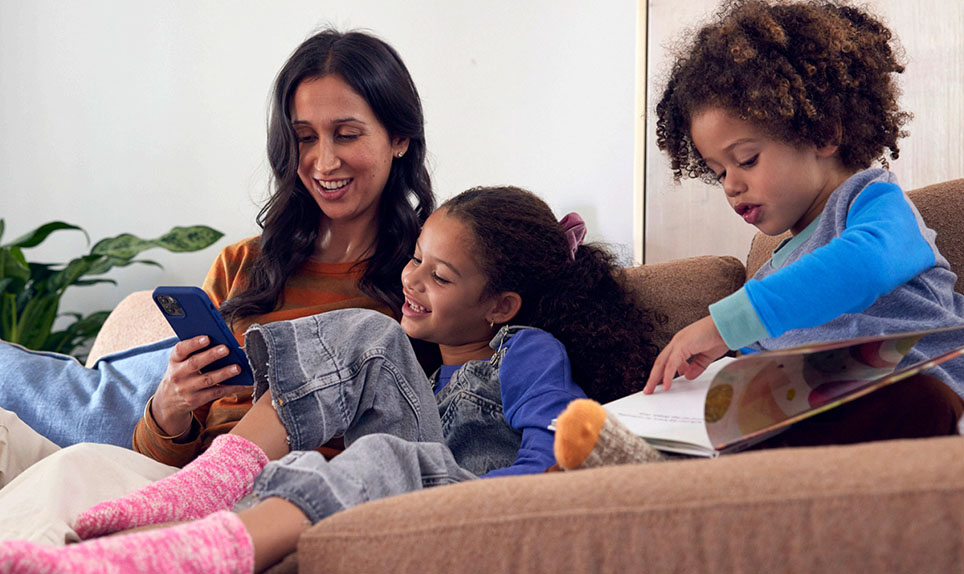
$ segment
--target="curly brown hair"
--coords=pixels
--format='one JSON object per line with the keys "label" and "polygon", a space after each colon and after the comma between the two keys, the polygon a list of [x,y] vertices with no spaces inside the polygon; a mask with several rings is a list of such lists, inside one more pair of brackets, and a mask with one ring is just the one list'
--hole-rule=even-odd
{"label": "curly brown hair", "polygon": [[638,390],[647,377],[658,350],[650,340],[654,322],[663,320],[639,306],[627,290],[623,269],[610,251],[600,244],[585,244],[577,249],[574,260],[570,260],[570,250],[562,228],[548,205],[531,192],[515,187],[481,187],[468,190],[445,202],[439,209],[463,222],[475,236],[474,255],[487,280],[485,294],[513,291],[521,295],[522,307],[511,323],[541,328],[552,334],[564,345],[570,358],[574,380],[593,399],[606,402]]}
{"label": "curly brown hair", "polygon": [[818,147],[836,143],[842,166],[856,171],[867,168],[877,159],[887,168],[886,148],[894,160],[900,155],[897,140],[907,134],[901,128],[912,116],[898,108],[899,91],[895,74],[902,73],[901,52],[891,31],[872,14],[858,8],[834,1],[801,2],[754,0],[735,0],[724,3],[711,23],[696,31],[677,51],[668,81],[657,107],[657,147],[668,153],[676,181],[683,177],[717,180],[691,141],[690,124],[692,117],[706,107],[718,107],[755,124],[776,139],[793,144],[812,144]]}

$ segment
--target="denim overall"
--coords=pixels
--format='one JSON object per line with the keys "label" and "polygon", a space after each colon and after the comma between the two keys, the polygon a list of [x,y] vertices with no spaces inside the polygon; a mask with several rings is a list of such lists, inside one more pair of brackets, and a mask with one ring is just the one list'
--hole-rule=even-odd
{"label": "denim overall", "polygon": [[[469,362],[457,371],[436,398],[405,333],[396,321],[377,312],[360,309],[345,309],[293,320],[252,326],[246,334],[246,351],[255,376],[255,400],[270,389],[271,400],[288,434],[291,454],[269,464],[255,482],[254,493],[258,498],[281,497],[297,505],[313,523],[339,511],[368,501],[438,485],[470,480],[487,471],[513,463],[521,442],[521,434],[510,427],[503,416],[497,368],[505,351],[500,345],[519,329],[502,328],[491,344],[496,352],[490,360]],[[346,450],[328,462],[316,449],[338,435],[344,437]]]}

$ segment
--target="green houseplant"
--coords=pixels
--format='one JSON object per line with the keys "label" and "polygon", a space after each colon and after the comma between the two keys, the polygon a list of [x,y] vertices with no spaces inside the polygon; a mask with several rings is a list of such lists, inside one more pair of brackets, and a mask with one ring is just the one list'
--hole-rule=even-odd
{"label": "green houseplant", "polygon": [[[134,259],[141,252],[151,248],[162,248],[172,252],[192,252],[208,247],[223,236],[221,232],[205,226],[175,227],[157,239],[144,239],[125,233],[98,241],[87,254],[79,256],[66,263],[53,264],[28,262],[23,250],[38,246],[52,233],[63,230],[81,231],[90,243],[89,236],[81,227],[55,220],[7,243],[0,243],[0,339],[32,349],[71,354],[96,336],[109,312],[99,311],[85,316],[79,313],[59,313],[60,299],[68,287],[105,283],[116,284],[115,280],[102,276],[114,267],[123,267],[136,263],[162,267],[159,263],[146,259]],[[53,332],[55,320],[61,315],[69,318],[65,328]],[[3,238],[4,220],[0,218],[0,242]]]}

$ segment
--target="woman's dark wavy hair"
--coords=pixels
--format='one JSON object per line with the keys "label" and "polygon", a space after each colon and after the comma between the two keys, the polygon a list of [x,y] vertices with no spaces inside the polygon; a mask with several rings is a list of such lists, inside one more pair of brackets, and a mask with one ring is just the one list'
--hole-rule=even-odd
{"label": "woman's dark wavy hair", "polygon": [[753,123],[777,139],[793,144],[825,145],[839,143],[838,154],[844,166],[854,170],[868,168],[876,159],[887,168],[886,149],[893,160],[899,157],[898,139],[907,134],[901,128],[913,116],[900,110],[896,75],[903,72],[899,50],[892,32],[874,16],[858,8],[834,1],[737,0],[724,3],[713,22],[696,31],[678,50],[657,110],[657,147],[668,153],[675,178],[689,177],[716,180],[691,140],[690,125],[693,115],[708,106],[719,107]]}
{"label": "woman's dark wavy hair", "polygon": [[280,71],[275,82],[268,127],[267,152],[273,175],[273,193],[258,215],[257,221],[262,230],[259,255],[253,265],[246,290],[222,304],[221,313],[229,320],[269,312],[281,306],[285,282],[312,255],[319,230],[321,210],[298,176],[299,149],[296,134],[292,126],[292,104],[295,91],[302,82],[334,74],[338,75],[366,101],[392,138],[408,137],[408,149],[402,158],[393,158],[391,169],[378,206],[378,226],[375,250],[359,283],[361,292],[386,304],[398,315],[402,303],[400,273],[410,256],[422,224],[435,207],[435,201],[427,168],[423,113],[420,98],[408,70],[394,49],[379,39],[361,32],[343,33],[328,29],[311,36],[297,48]]}
{"label": "woman's dark wavy hair", "polygon": [[562,228],[548,205],[533,193],[514,187],[482,187],[471,189],[445,202],[439,209],[467,225],[475,237],[474,248],[476,260],[487,279],[485,294],[513,291],[521,295],[522,307],[511,323],[542,328],[563,343],[570,357],[574,379],[590,397],[605,402],[637,390],[647,375],[658,351],[648,338],[653,329],[651,314],[638,306],[626,287],[622,268],[611,253],[598,243],[579,246],[573,260]]}

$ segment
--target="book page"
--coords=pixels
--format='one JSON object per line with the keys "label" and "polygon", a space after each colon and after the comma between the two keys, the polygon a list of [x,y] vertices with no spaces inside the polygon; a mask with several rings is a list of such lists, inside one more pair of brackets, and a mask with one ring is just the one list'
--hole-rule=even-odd
{"label": "book page", "polygon": [[704,404],[707,391],[713,378],[722,367],[734,359],[723,358],[711,364],[702,375],[691,381],[677,376],[669,391],[664,391],[661,385],[651,396],[638,392],[606,404],[603,406],[631,431],[645,438],[653,446],[661,450],[706,456],[714,455],[714,451],[707,435],[704,418]]}

